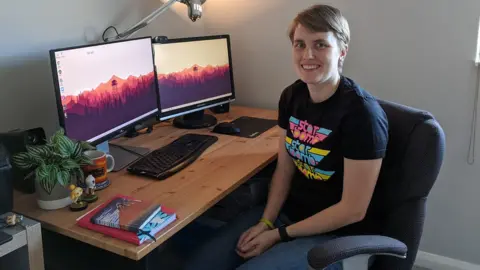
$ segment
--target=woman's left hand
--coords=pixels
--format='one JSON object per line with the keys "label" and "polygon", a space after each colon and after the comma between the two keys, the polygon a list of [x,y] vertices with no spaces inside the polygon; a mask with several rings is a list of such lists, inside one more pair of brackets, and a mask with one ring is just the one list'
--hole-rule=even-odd
{"label": "woman's left hand", "polygon": [[240,249],[237,249],[237,254],[245,259],[258,256],[267,250],[280,241],[280,236],[278,230],[269,230],[260,234],[256,237],[250,241],[241,246]]}

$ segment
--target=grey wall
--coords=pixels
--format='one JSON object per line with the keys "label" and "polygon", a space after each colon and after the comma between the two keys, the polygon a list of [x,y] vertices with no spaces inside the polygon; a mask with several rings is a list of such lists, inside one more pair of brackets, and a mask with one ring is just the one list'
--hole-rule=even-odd
{"label": "grey wall", "polygon": [[[40,1],[30,0],[20,0],[18,1],[2,1],[0,11],[0,132],[18,128],[44,127],[48,135],[58,127],[57,112],[48,52],[51,49],[67,46],[76,46],[99,41],[105,28],[112,24],[121,31],[129,27],[160,6],[160,0],[104,0],[100,1],[90,0],[76,1],[44,0]],[[176,4],[173,10],[163,14],[147,28],[139,32],[134,36],[155,35],[167,35],[172,37],[203,34],[203,20],[194,24],[188,21],[185,8],[180,4]]]}
{"label": "grey wall", "polygon": [[[480,249],[480,195],[480,153],[477,154],[477,163],[470,167],[466,161],[470,128],[471,114],[474,104],[475,70],[473,62],[480,4],[479,0],[402,0],[337,0],[320,2],[332,3],[342,9],[350,23],[352,32],[352,41],[345,65],[344,73],[356,80],[365,88],[381,98],[428,110],[434,114],[445,130],[447,137],[447,153],[442,171],[429,199],[427,220],[421,246],[422,251],[480,264],[478,253]],[[206,28],[209,33],[231,33],[233,40],[235,76],[239,103],[270,108],[275,108],[282,89],[296,78],[291,64],[289,42],[286,36],[288,23],[298,11],[320,1],[312,0],[269,0],[255,1],[233,0],[228,1],[210,0],[206,8]]]}

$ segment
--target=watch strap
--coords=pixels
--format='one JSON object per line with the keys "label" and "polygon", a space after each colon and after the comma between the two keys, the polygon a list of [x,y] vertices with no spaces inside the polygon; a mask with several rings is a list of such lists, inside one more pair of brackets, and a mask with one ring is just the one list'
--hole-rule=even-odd
{"label": "watch strap", "polygon": [[284,242],[288,242],[294,240],[294,238],[289,236],[286,230],[286,226],[282,226],[278,228],[279,233],[281,241]]}

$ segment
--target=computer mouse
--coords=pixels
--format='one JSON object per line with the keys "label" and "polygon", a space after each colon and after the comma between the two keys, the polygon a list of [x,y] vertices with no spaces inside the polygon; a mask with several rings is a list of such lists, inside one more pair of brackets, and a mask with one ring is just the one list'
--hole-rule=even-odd
{"label": "computer mouse", "polygon": [[236,127],[234,123],[230,122],[223,122],[218,124],[214,127],[213,132],[223,134],[236,134],[240,133],[240,128]]}

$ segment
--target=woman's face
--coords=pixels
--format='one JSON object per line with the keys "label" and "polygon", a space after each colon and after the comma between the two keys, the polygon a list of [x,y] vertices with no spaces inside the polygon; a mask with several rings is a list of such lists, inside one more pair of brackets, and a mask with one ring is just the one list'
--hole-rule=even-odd
{"label": "woman's face", "polygon": [[327,82],[335,78],[339,73],[339,60],[345,57],[347,50],[345,49],[340,49],[339,43],[333,32],[311,32],[300,24],[299,24],[294,33],[293,48],[293,58],[296,71],[301,80],[308,84],[319,84]]}

